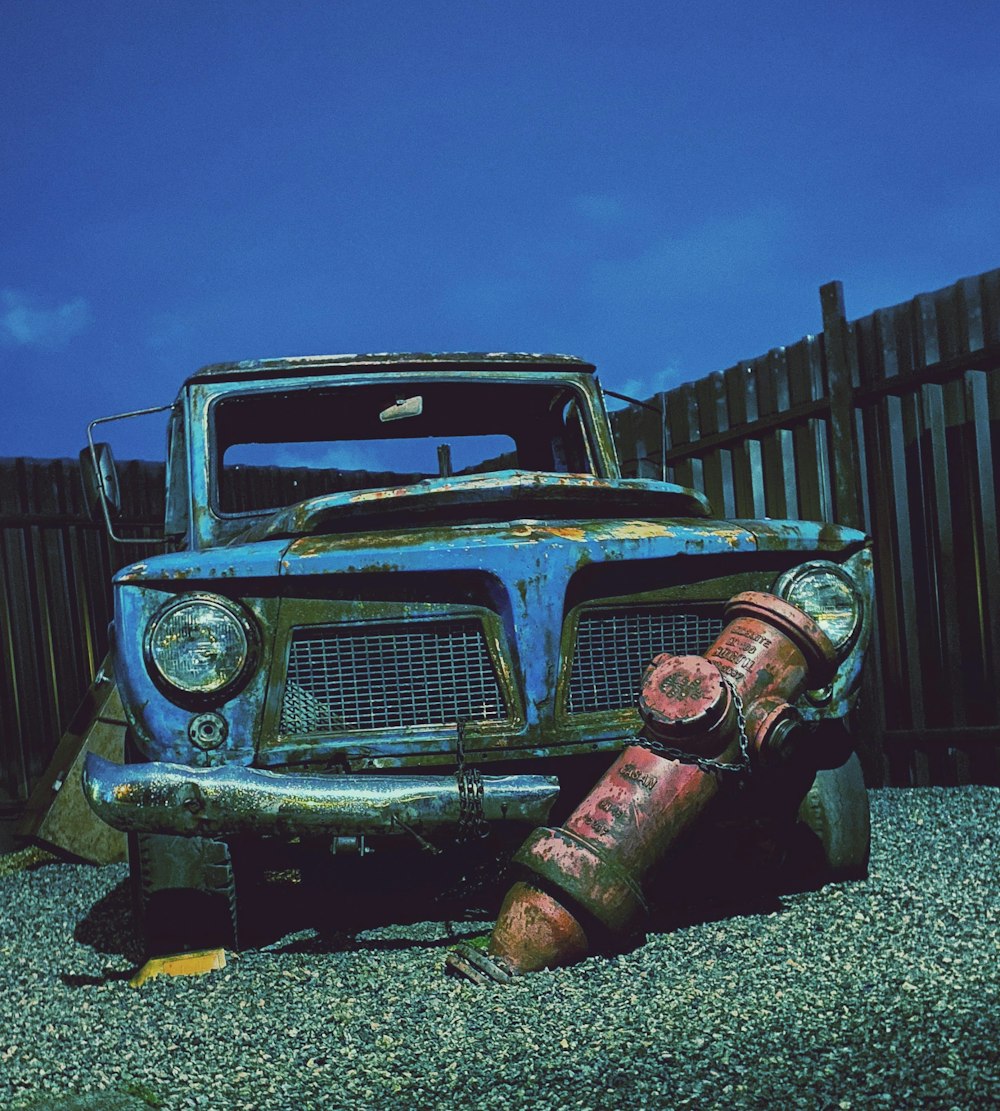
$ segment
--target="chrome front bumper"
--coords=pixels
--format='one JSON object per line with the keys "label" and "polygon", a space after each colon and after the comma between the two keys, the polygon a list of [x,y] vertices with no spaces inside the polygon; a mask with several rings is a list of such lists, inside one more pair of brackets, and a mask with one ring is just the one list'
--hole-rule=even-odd
{"label": "chrome front bumper", "polygon": [[[287,837],[305,834],[352,836],[429,831],[443,826],[458,825],[463,817],[463,798],[455,775],[292,775],[239,766],[223,766],[205,769],[160,762],[118,765],[91,753],[86,758],[82,779],[85,797],[98,816],[110,826],[128,832],[213,836],[227,836],[246,833]],[[557,778],[537,775],[482,776],[482,815],[488,822],[544,823],[560,789]]]}

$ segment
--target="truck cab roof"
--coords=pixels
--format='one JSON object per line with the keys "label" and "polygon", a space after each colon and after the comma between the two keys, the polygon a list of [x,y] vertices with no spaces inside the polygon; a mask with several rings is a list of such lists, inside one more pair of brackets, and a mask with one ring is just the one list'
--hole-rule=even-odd
{"label": "truck cab roof", "polygon": [[504,352],[447,352],[443,353],[384,353],[319,355],[225,362],[207,365],[189,377],[185,384],[210,380],[216,381],[328,374],[370,373],[381,368],[391,368],[396,371],[438,368],[451,371],[498,368],[521,370],[595,372],[594,365],[572,355]]}

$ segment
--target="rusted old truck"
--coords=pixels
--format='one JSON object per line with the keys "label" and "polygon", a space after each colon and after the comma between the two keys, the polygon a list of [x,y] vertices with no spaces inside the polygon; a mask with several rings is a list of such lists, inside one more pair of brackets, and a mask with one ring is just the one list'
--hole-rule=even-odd
{"label": "rusted old truck", "polygon": [[[595,367],[567,355],[488,354],[306,356],[214,365],[192,374],[169,409],[164,550],[120,570],[114,581],[113,667],[129,726],[123,765],[89,756],[83,780],[89,803],[106,822],[128,833],[133,892],[152,949],[234,943],[243,871],[262,853],[375,855],[471,842],[518,844],[535,827],[554,828],[622,749],[641,740],[637,697],[650,660],[704,655],[721,634],[733,596],[763,598],[819,628],[831,666],[798,675],[763,747],[748,734],[763,728],[738,698],[728,720],[736,755],[719,760],[644,736],[665,760],[696,766],[720,787],[648,885],[648,902],[680,897],[675,876],[741,874],[792,855],[832,874],[861,874],[868,857],[868,801],[845,722],[857,698],[872,609],[872,566],[867,538],[847,528],[797,521],[716,519],[702,494],[666,481],[623,476]],[[97,507],[114,536],[119,500],[113,459],[92,432],[82,457]],[[661,682],[662,691],[688,697],[703,680],[696,661],[693,672]],[[712,665],[730,691],[724,646]]]}

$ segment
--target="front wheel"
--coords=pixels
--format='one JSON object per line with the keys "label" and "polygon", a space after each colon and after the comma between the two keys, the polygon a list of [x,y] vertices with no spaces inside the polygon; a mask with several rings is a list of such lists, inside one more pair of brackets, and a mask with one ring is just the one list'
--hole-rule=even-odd
{"label": "front wheel", "polygon": [[836,880],[861,879],[867,877],[871,839],[869,802],[860,762],[855,752],[838,768],[819,770],[799,809],[799,818],[803,855],[809,862],[808,867],[819,871],[823,878]]}
{"label": "front wheel", "polygon": [[199,837],[184,837],[155,834],[131,834],[128,845],[133,906],[139,932],[144,940],[147,957],[205,948],[235,948],[237,944],[236,896],[232,862],[228,845],[222,841]]}

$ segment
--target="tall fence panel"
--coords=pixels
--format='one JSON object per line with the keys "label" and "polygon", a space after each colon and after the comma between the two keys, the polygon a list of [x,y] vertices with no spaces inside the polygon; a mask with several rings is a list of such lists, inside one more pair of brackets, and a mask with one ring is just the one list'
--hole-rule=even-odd
{"label": "tall fence panel", "polygon": [[1000,471],[1000,271],[992,271],[851,322],[846,319],[839,282],[822,287],[823,331],[615,414],[620,440],[643,450],[623,449],[632,474],[660,474],[705,492],[721,516],[788,517],[854,524],[872,534],[877,576],[877,619],[860,727],[868,735],[863,751],[870,780],[895,784],[1000,783],[1000,561],[997,554],[997,487]]}
{"label": "tall fence panel", "polygon": [[997,553],[996,491],[1000,468],[1000,449],[996,432],[1000,416],[1000,271],[993,271],[854,322],[858,377],[854,392],[859,450],[864,454],[869,523],[884,570],[879,579],[884,596],[880,614],[881,673],[887,709],[884,745],[891,778],[920,783],[1000,782],[1000,564]]}
{"label": "tall fence panel", "polygon": [[[0,801],[22,803],[44,770],[67,723],[83,697],[107,649],[107,631],[111,616],[110,578],[114,570],[150,552],[149,544],[109,545],[103,530],[91,520],[84,502],[78,461],[0,459],[0,752]],[[132,462],[122,466],[123,528],[129,536],[154,535],[163,527],[163,464]]]}

